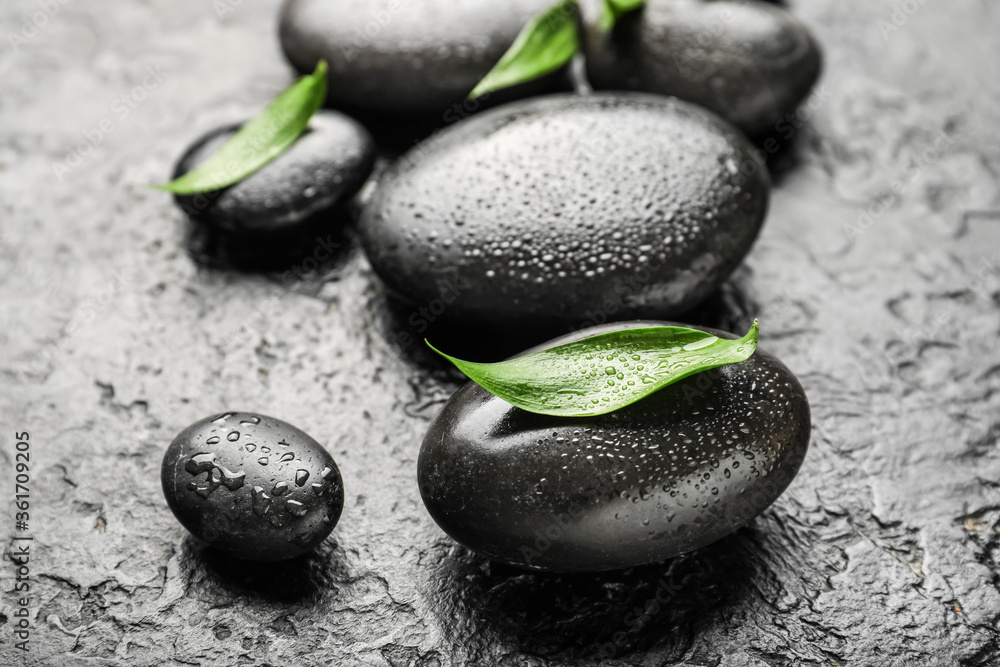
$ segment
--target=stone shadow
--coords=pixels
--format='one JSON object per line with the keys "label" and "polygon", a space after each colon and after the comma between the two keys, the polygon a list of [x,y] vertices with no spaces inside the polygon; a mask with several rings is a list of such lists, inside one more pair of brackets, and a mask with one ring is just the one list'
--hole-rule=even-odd
{"label": "stone shadow", "polygon": [[329,539],[316,549],[293,559],[275,562],[259,562],[243,560],[213,549],[200,540],[187,534],[182,544],[183,555],[191,570],[189,577],[192,582],[198,581],[203,593],[224,599],[250,596],[278,603],[303,603],[318,599],[335,587],[335,581],[347,579],[344,562],[338,545]]}
{"label": "stone shadow", "polygon": [[[562,327],[520,325],[506,329],[477,326],[471,323],[437,319],[431,304],[421,307],[402,301],[387,292],[379,281],[380,294],[374,302],[378,311],[376,318],[383,337],[396,353],[415,366],[435,372],[446,372],[454,367],[424,344],[425,337],[437,348],[453,356],[474,361],[492,362],[501,360],[557,337],[570,333],[569,329]],[[683,313],[665,319],[651,316],[647,319],[711,327],[744,335],[761,309],[750,295],[751,272],[742,265],[723,285],[695,307]],[[460,380],[465,377],[456,371],[453,379]]]}
{"label": "stone shadow", "polygon": [[442,627],[457,634],[449,639],[458,643],[468,640],[457,632],[518,644],[521,651],[551,659],[612,659],[655,648],[660,659],[681,659],[702,629],[724,618],[727,610],[739,605],[743,598],[752,593],[754,576],[762,565],[756,541],[743,530],[709,546],[658,564],[618,571],[587,574],[559,574],[530,572],[487,560],[445,539],[433,548],[443,552],[431,584],[439,587]]}
{"label": "stone shadow", "polygon": [[195,218],[187,218],[184,229],[184,246],[192,261],[200,267],[246,273],[291,271],[293,276],[301,277],[318,271],[322,273],[345,263],[352,243],[352,235],[349,228],[353,219],[353,208],[348,205],[341,205],[314,215],[297,226],[292,232],[285,231],[242,233],[234,233],[208,225]]}

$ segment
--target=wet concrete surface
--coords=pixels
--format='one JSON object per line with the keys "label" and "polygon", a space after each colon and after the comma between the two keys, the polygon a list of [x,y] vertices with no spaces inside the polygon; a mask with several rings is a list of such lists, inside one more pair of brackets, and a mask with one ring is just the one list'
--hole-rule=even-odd
{"label": "wet concrete surface", "polygon": [[[461,380],[417,343],[422,315],[389,303],[348,229],[323,241],[340,247],[320,265],[308,255],[286,272],[240,272],[193,262],[189,230],[170,197],[143,186],[166,179],[177,156],[205,130],[252,115],[292,79],[275,33],[276,2],[66,3],[30,39],[10,40],[42,5],[18,0],[0,8],[5,38],[0,50],[0,374],[0,520],[8,552],[18,536],[31,536],[30,652],[14,649],[15,567],[9,556],[0,563],[0,664],[53,665],[699,665],[1000,665],[1000,345],[1000,138],[1000,7],[983,0],[895,3],[790,2],[824,45],[827,69],[803,124],[775,131],[783,150],[770,159],[776,182],[769,220],[745,263],[718,294],[688,317],[693,322],[743,331],[755,315],[762,323],[761,344],[796,372],[810,396],[814,422],[811,449],[798,477],[781,499],[750,526],[713,545],[658,566],[597,575],[536,575],[491,563],[456,546],[434,525],[421,504],[415,478],[416,454],[429,421]],[[346,505],[338,528],[319,551],[295,561],[266,565],[244,563],[201,549],[171,515],[159,490],[159,460],[174,434],[202,416],[228,409],[260,411],[294,423],[328,446],[345,476]],[[14,433],[25,431],[31,441],[30,524],[25,532],[14,529]],[[520,341],[464,340],[469,354],[499,357]],[[430,330],[437,340],[462,342],[462,335]]]}

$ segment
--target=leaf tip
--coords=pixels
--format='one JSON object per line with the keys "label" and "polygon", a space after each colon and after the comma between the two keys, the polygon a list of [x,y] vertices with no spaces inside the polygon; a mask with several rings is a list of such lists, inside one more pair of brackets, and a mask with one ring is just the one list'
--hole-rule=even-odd
{"label": "leaf tip", "polygon": [[478,99],[488,92],[488,76],[479,82],[476,86],[469,94],[466,99],[470,101],[474,101]]}
{"label": "leaf tip", "polygon": [[752,325],[742,340],[749,344],[752,348],[747,358],[753,355],[756,350],[758,345],[759,329],[759,321],[756,317]]}
{"label": "leaf tip", "polygon": [[450,358],[449,357],[432,345],[427,338],[424,338],[424,341],[427,346],[432,350],[438,354],[446,358]]}
{"label": "leaf tip", "polygon": [[427,338],[424,338],[424,342],[429,348],[452,364],[461,371],[467,375],[466,368],[464,361],[451,356],[443,352],[432,345]]}

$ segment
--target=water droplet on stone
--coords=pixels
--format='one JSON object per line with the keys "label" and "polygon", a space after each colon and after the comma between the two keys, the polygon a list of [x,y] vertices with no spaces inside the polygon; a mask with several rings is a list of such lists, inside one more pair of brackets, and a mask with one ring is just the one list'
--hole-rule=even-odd
{"label": "water droplet on stone", "polygon": [[253,512],[259,516],[264,517],[269,510],[272,501],[271,497],[266,494],[264,488],[259,486],[254,486],[252,490],[252,506]]}
{"label": "water droplet on stone", "polygon": [[300,517],[304,516],[307,512],[308,508],[300,502],[295,500],[286,500],[285,507],[286,511],[295,516]]}

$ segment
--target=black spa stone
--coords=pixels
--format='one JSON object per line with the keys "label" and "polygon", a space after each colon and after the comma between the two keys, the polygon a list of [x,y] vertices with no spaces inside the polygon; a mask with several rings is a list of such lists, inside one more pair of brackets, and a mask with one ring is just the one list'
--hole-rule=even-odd
{"label": "black spa stone", "polygon": [[[176,195],[175,200],[188,215],[200,223],[241,235],[294,235],[296,231],[316,221],[317,217],[332,213],[360,189],[370,173],[375,159],[374,143],[366,130],[350,117],[334,111],[320,111],[313,116],[307,128],[294,144],[268,164],[239,182],[222,190],[192,195]],[[234,125],[213,130],[197,141],[182,157],[175,168],[174,178],[183,175],[211,156],[236,133],[240,126]]]}
{"label": "black spa stone", "polygon": [[594,19],[587,23],[584,40],[588,78],[596,89],[636,90],[675,96],[711,109],[753,136],[781,130],[776,126],[805,99],[821,73],[821,50],[808,29],[788,11],[773,4],[751,0],[651,0],[640,10],[622,18],[612,33],[602,30]]}
{"label": "black spa stone", "polygon": [[[551,0],[465,0],[458,2],[447,0],[286,0],[281,8],[279,32],[281,45],[289,61],[302,73],[311,72],[321,57],[328,61],[328,102],[334,106],[400,116],[433,115],[439,122],[451,122],[448,114],[470,110],[462,102],[509,48],[524,25],[551,5]],[[497,95],[504,98],[550,90],[557,77],[551,76]]]}
{"label": "black spa stone", "polygon": [[161,471],[162,488],[170,509],[186,529],[212,547],[242,559],[258,561],[276,561],[294,557],[313,549],[330,534],[341,514],[344,502],[344,491],[339,469],[330,454],[313,438],[286,422],[262,415],[242,412],[227,412],[197,421],[181,432],[170,444],[165,454]]}
{"label": "black spa stone", "polygon": [[645,94],[615,93],[586,96],[558,95],[520,101],[481,114],[447,129],[404,155],[385,177],[359,222],[360,239],[373,267],[393,295],[417,309],[440,299],[444,285],[457,286],[440,319],[467,326],[561,332],[590,322],[674,316],[697,303],[724,281],[749,250],[765,218],[769,195],[769,178],[750,156],[751,147],[741,133],[713,114],[683,101]]}
{"label": "black spa stone", "polygon": [[[654,562],[707,545],[746,524],[775,501],[793,479],[806,454],[810,433],[810,409],[803,389],[793,374],[776,358],[759,348],[751,360],[689,377],[615,413],[591,418],[558,418],[524,412],[470,382],[452,396],[428,430],[418,458],[418,487],[428,511],[441,528],[457,542],[491,559],[526,568],[562,572],[613,570]],[[662,322],[632,322],[589,329],[590,334],[619,328],[667,325]],[[579,332],[548,343],[544,347],[582,337]],[[732,334],[704,329],[719,337],[734,338]]]}

